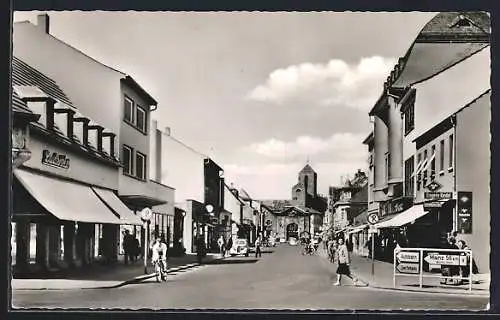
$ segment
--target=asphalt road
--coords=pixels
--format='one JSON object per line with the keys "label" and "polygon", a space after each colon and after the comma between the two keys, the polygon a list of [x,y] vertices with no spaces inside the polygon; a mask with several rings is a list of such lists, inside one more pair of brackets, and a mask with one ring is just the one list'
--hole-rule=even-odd
{"label": "asphalt road", "polygon": [[175,274],[169,275],[168,283],[157,283],[152,280],[115,289],[60,290],[42,291],[13,291],[12,304],[14,308],[73,308],[182,309],[305,309],[376,310],[427,310],[431,309],[450,310],[484,310],[488,302],[486,297],[407,292],[375,289],[367,287],[355,287],[349,280],[345,280],[342,287],[333,286],[335,268],[318,256],[304,256],[300,254],[300,247],[293,247],[282,243],[279,247],[272,248],[259,259],[248,257],[235,257]]}

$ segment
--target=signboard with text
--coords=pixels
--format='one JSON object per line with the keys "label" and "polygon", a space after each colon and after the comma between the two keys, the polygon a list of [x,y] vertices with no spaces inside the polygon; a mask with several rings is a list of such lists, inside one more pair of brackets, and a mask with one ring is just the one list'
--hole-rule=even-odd
{"label": "signboard with text", "polygon": [[425,256],[424,261],[425,261],[430,264],[435,265],[460,266],[465,266],[467,263],[467,256],[455,254],[437,253],[430,253]]}
{"label": "signboard with text", "polygon": [[395,260],[396,265],[395,268],[399,273],[412,274],[418,274],[420,271],[420,253],[418,252],[405,251],[401,251],[396,253]]}
{"label": "signboard with text", "polygon": [[425,199],[438,200],[443,200],[452,199],[453,197],[453,193],[451,192],[425,192],[424,195]]}
{"label": "signboard with text", "polygon": [[459,191],[457,194],[457,212],[458,220],[457,218],[458,231],[463,234],[472,234],[472,203],[473,197],[472,192]]}

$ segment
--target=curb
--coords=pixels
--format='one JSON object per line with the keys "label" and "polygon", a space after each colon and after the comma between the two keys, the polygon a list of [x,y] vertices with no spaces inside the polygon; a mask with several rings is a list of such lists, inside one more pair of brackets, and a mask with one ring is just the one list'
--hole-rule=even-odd
{"label": "curb", "polygon": [[[155,277],[155,273],[149,273],[151,274],[142,275],[129,280],[123,281],[117,284],[108,286],[81,287],[63,288],[23,288],[15,289],[11,288],[12,290],[21,291],[50,291],[73,290],[78,289],[82,290],[97,289],[110,289],[119,288],[131,284],[139,283],[152,278]],[[183,270],[187,270],[199,266],[200,264],[196,262],[167,269],[167,273],[173,272],[177,272]],[[208,264],[213,261],[225,259],[225,258],[218,257],[213,259],[208,262],[203,263],[200,265]]]}

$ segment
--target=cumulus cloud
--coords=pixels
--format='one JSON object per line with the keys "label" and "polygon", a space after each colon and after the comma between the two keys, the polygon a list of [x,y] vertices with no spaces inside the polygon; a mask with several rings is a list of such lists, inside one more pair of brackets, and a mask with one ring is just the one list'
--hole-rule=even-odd
{"label": "cumulus cloud", "polygon": [[[292,186],[298,181],[298,172],[302,169],[305,164],[300,162],[294,162],[292,163],[272,163],[257,165],[249,165],[229,164],[224,166],[225,175],[226,179],[245,189],[254,199],[290,199]],[[329,186],[340,184],[341,176],[350,175],[352,178],[357,169],[366,170],[366,161],[360,159],[359,161],[325,162],[311,163],[311,165],[318,175],[318,193],[327,194]]]}
{"label": "cumulus cloud", "polygon": [[357,65],[349,65],[345,61],[337,59],[331,60],[325,64],[304,63],[299,65],[293,65],[283,69],[278,69],[270,73],[265,83],[256,87],[247,95],[247,99],[262,102],[269,102],[281,105],[291,102],[298,102],[309,105],[309,104],[350,107],[363,110],[371,108],[380,94],[385,80],[394,66],[396,59],[374,56],[367,58],[362,58]]}
{"label": "cumulus cloud", "polygon": [[299,156],[309,156],[318,155],[323,153],[334,154],[337,159],[353,160],[357,160],[365,156],[366,152],[366,147],[362,143],[366,135],[347,133],[334,133],[331,137],[324,139],[319,137],[307,136],[299,136],[293,141],[282,141],[273,138],[263,142],[253,144],[245,148],[246,150],[254,153],[272,158],[291,158]]}

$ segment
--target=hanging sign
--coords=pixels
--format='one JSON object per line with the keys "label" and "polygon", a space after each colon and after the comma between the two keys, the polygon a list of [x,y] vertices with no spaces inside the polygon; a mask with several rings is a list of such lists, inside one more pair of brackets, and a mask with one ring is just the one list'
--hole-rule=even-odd
{"label": "hanging sign", "polygon": [[419,252],[413,252],[401,251],[403,252],[398,252],[396,255],[397,260],[400,262],[409,262],[418,263],[420,260],[420,256]]}
{"label": "hanging sign", "polygon": [[463,234],[471,234],[472,232],[472,192],[467,192],[459,191],[457,194],[457,202],[458,222],[458,231]]}
{"label": "hanging sign", "polygon": [[425,199],[440,200],[452,199],[453,195],[453,193],[451,192],[424,192],[424,195]]}

